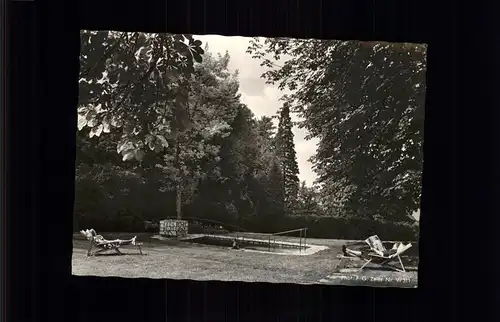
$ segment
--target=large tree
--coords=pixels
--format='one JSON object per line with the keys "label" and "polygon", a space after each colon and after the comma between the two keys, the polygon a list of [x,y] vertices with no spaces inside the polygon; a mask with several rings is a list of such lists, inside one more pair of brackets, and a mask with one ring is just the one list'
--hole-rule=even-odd
{"label": "large tree", "polygon": [[280,110],[278,120],[279,118],[278,131],[276,137],[276,144],[278,157],[280,161],[283,178],[284,200],[285,212],[293,209],[296,203],[299,186],[299,179],[298,177],[299,171],[295,149],[294,136],[292,129],[293,125],[290,114],[290,106],[287,101]]}
{"label": "large tree", "polygon": [[261,175],[267,172],[271,165],[274,160],[276,152],[276,142],[275,138],[276,132],[276,128],[273,122],[273,118],[267,116],[263,116],[257,120],[255,140],[259,149],[260,154],[259,163],[259,167],[258,171],[257,176]]}
{"label": "large tree", "polygon": [[[198,181],[207,175],[207,171],[217,171],[217,166],[201,167],[210,159],[212,163],[218,163],[218,146],[213,144],[214,137],[230,135],[229,124],[236,114],[239,104],[237,75],[228,72],[229,55],[214,57],[201,49],[201,42],[188,35],[177,35],[113,32],[97,32],[83,31],[82,37],[80,88],[80,102],[78,118],[78,127],[80,131],[87,133],[89,138],[79,135],[80,144],[90,140],[102,141],[101,158],[109,152],[110,142],[114,142],[117,152],[121,154],[123,161],[132,161],[135,170],[142,172],[148,170],[162,177],[163,190],[176,192],[176,212],[179,219],[182,214],[182,204],[194,194]],[[89,148],[81,156],[100,156]],[[105,134],[106,140],[101,138]]]}
{"label": "large tree", "polygon": [[195,71],[191,76],[187,84],[188,96],[185,107],[190,124],[190,128],[166,139],[169,145],[163,158],[164,162],[160,165],[164,171],[165,175],[173,181],[176,198],[176,212],[179,219],[182,215],[182,204],[188,202],[194,195],[200,181],[206,177],[212,175],[220,176],[220,168],[218,164],[221,159],[219,152],[221,146],[218,137],[223,138],[231,135],[231,124],[237,114],[240,105],[238,92],[239,86],[236,73],[232,74],[228,71],[229,55],[214,56],[206,52],[203,56],[203,62],[195,65]]}
{"label": "large tree", "polygon": [[256,133],[255,123],[252,112],[242,103],[237,110],[236,116],[231,123],[231,134],[220,140],[220,172],[218,177],[212,177],[211,180],[203,182],[206,192],[205,197],[211,201],[216,201],[218,210],[227,213],[230,221],[240,222],[246,217],[254,213],[255,207],[252,197],[252,193],[251,189],[255,172],[258,166],[259,152],[255,139]]}
{"label": "large tree", "polygon": [[267,176],[264,188],[265,193],[268,200],[268,206],[266,220],[268,225],[272,226],[275,222],[285,215],[285,207],[284,203],[285,199],[283,185],[283,177],[282,175],[283,171],[280,165],[280,161],[277,157],[273,163],[272,161],[271,167]]}
{"label": "large tree", "polygon": [[[344,214],[373,218],[380,216],[388,220],[403,220],[414,210],[419,208],[421,184],[425,83],[426,46],[416,44],[395,44],[376,42],[334,41],[276,38],[263,41],[253,40],[248,52],[270,69],[262,75],[268,82],[278,84],[280,89],[288,89],[293,93],[282,98],[291,104],[292,109],[306,120],[301,124],[309,131],[311,137],[319,138],[317,153],[312,159],[318,180],[334,202],[336,209]],[[285,61],[275,62],[286,56]]]}

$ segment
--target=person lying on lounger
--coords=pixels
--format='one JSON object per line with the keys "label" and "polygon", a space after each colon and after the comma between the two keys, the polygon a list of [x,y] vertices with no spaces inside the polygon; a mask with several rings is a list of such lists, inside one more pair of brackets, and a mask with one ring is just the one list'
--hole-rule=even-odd
{"label": "person lying on lounger", "polygon": [[343,256],[347,257],[358,256],[366,255],[368,254],[370,250],[368,249],[363,248],[360,250],[355,250],[347,248],[347,246],[343,244],[342,249]]}
{"label": "person lying on lounger", "polygon": [[378,250],[374,248],[368,249],[355,250],[347,248],[346,244],[342,246],[342,252],[344,256],[365,256],[369,254],[370,252],[374,252],[378,255],[385,257],[391,256],[392,255],[398,252],[398,248],[406,246],[404,244],[400,242],[396,242],[391,249],[386,250],[388,249],[382,248],[385,250]]}
{"label": "person lying on lounger", "polygon": [[[361,266],[360,270],[363,270],[368,264],[372,263],[382,267],[383,266],[393,269],[400,272],[406,272],[406,270],[400,256],[407,250],[412,247],[411,243],[406,244],[399,242],[394,243],[392,249],[386,249],[378,237],[378,236],[374,235],[364,241],[369,245],[370,249],[366,250],[357,250],[349,249],[345,244],[342,248],[343,256],[352,257],[358,257],[366,262]],[[396,261],[400,264],[400,268],[390,263]]]}
{"label": "person lying on lounger", "polygon": [[[106,240],[102,235],[98,235],[94,229],[89,229],[85,230],[80,230],[81,234],[85,236],[90,242],[88,251],[87,252],[87,256],[94,255],[107,250],[114,250],[121,255],[119,248],[122,246],[133,245],[138,247],[141,254],[143,253],[141,249],[142,243],[137,243],[136,240],[137,237],[135,235],[133,238],[126,240],[119,239],[111,240]],[[94,246],[100,249],[93,253],[91,251]]]}
{"label": "person lying on lounger", "polygon": [[113,240],[107,240],[101,235],[97,235],[96,231],[93,229],[89,229],[91,230],[81,230],[82,235],[86,236],[88,240],[93,238],[96,243],[103,244],[105,243],[110,244],[116,244],[120,245],[129,244],[135,245],[136,236],[135,238],[135,236],[132,238],[128,240],[117,239]]}

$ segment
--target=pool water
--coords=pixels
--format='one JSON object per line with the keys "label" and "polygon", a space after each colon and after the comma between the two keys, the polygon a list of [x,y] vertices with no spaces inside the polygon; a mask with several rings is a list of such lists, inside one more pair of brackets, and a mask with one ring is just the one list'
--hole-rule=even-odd
{"label": "pool water", "polygon": [[[238,246],[240,250],[245,250],[263,252],[267,252],[283,254],[295,254],[300,251],[300,246],[292,247],[288,244],[287,247],[281,247],[278,245],[274,245],[271,247],[269,247],[268,241],[264,240],[260,241],[251,241],[240,239],[238,242]],[[189,240],[190,243],[192,243],[230,248],[233,246],[234,239],[228,238],[220,238],[208,236],[201,237]],[[302,246],[302,250],[309,248]],[[258,243],[263,242],[260,244]]]}

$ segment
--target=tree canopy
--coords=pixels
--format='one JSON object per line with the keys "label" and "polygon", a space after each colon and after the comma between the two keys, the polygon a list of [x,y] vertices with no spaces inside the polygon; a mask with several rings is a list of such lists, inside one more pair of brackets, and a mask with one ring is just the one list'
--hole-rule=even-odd
{"label": "tree canopy", "polygon": [[[307,129],[311,137],[319,138],[319,146],[312,160],[327,202],[331,208],[339,209],[341,213],[362,216],[402,219],[418,208],[421,186],[422,153],[425,89],[426,49],[424,45],[410,44],[395,44],[376,42],[334,41],[278,38],[262,40],[255,38],[247,50],[268,69],[262,76],[268,83],[277,84],[280,89],[288,89],[293,93],[282,97],[304,121],[300,125]],[[275,62],[286,55],[286,60]]]}
{"label": "tree canopy", "polygon": [[167,137],[174,135],[178,131],[183,131],[191,126],[187,113],[187,104],[189,93],[187,86],[194,71],[194,62],[201,62],[203,51],[200,41],[189,35],[150,34],[138,32],[94,31],[81,31],[81,50],[80,61],[81,69],[79,82],[80,96],[78,111],[78,126],[80,130],[86,127],[90,129],[89,137],[99,136],[103,133],[109,133],[114,129],[120,129],[123,133],[117,145],[117,152],[122,154],[124,160],[136,159],[141,160],[148,149],[158,151],[168,147]]}

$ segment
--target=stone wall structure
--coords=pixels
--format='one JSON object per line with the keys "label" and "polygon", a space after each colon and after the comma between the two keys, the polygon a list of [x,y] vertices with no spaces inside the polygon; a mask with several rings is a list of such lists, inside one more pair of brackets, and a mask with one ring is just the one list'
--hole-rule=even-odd
{"label": "stone wall structure", "polygon": [[171,219],[168,219],[160,221],[160,234],[161,236],[170,237],[183,237],[187,236],[188,232],[188,221],[184,220]]}

